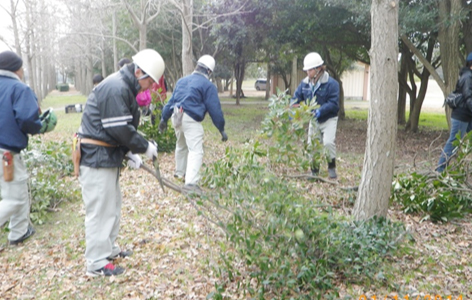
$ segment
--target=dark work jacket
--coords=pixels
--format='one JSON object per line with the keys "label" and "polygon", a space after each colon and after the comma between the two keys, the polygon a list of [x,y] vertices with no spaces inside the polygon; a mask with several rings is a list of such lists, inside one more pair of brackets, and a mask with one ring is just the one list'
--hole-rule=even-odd
{"label": "dark work jacket", "polygon": [[82,121],[78,132],[80,137],[103,141],[116,147],[107,147],[90,144],[81,143],[81,165],[97,168],[108,168],[121,167],[124,156],[130,149],[133,153],[145,153],[149,142],[141,136],[137,131],[140,115],[136,98],[140,86],[134,74],[134,64],[130,64],[115,73],[110,75],[94,88],[87,100],[82,118]]}
{"label": "dark work jacket", "polygon": [[0,70],[0,148],[18,153],[27,147],[28,143],[28,134],[38,134],[41,128],[41,123],[39,117],[39,109],[36,96],[32,90],[25,84],[21,80],[15,73],[5,70]]}
{"label": "dark work jacket", "polygon": [[450,117],[463,122],[472,122],[472,69],[465,67],[460,70],[460,77],[456,85],[455,91],[462,93],[463,97],[462,105],[457,108],[453,109]]}
{"label": "dark work jacket", "polygon": [[308,105],[315,96],[316,103],[320,105],[319,109],[320,115],[317,122],[322,123],[331,118],[338,116],[339,106],[339,98],[340,92],[339,83],[335,79],[331,78],[326,71],[319,80],[321,84],[314,94],[308,77],[302,80],[292,98],[292,103],[297,103],[304,102]]}
{"label": "dark work jacket", "polygon": [[210,116],[215,127],[221,132],[225,130],[225,121],[220,102],[216,86],[203,74],[197,71],[196,71],[191,74],[178,80],[174,91],[170,99],[163,109],[161,119],[166,123],[173,113],[174,106],[182,107],[184,112],[194,120],[201,123],[204,119],[207,112]]}

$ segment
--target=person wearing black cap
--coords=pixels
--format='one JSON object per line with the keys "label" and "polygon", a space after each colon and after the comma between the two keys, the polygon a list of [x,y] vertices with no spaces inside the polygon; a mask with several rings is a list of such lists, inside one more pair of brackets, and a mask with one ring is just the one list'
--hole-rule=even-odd
{"label": "person wearing black cap", "polygon": [[94,87],[100,83],[102,80],[103,82],[104,77],[100,74],[95,74],[93,77],[93,83]]}
{"label": "person wearing black cap", "polygon": [[472,130],[472,52],[467,55],[466,64],[460,71],[459,75],[460,77],[456,85],[455,91],[459,92],[463,95],[462,105],[452,110],[451,117],[451,126],[450,135],[441,153],[437,168],[436,169],[437,172],[443,172],[447,166],[448,162],[453,154],[455,148],[452,143],[456,140],[456,135],[459,134],[461,138],[471,130]]}
{"label": "person wearing black cap", "polygon": [[118,65],[118,69],[120,69],[125,65],[131,63],[131,61],[127,58],[123,58],[119,60]]}
{"label": "person wearing black cap", "polygon": [[20,152],[28,146],[28,134],[39,134],[42,127],[40,119],[38,102],[35,94],[22,80],[24,75],[22,59],[15,53],[11,51],[0,52],[0,129],[0,155],[2,159],[2,166],[0,170],[0,188],[1,192],[0,211],[0,227],[9,221],[9,233],[8,238],[10,245],[17,245],[36,233],[29,221],[29,215],[30,209],[28,187],[28,173]]}

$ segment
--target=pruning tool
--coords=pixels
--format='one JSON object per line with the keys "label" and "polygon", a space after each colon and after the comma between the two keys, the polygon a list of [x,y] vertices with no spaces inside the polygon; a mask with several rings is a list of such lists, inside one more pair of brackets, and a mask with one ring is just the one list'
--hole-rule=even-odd
{"label": "pruning tool", "polygon": [[[155,169],[155,173],[158,180],[163,191],[165,193],[163,180],[161,176],[158,160],[157,157],[154,156],[153,159],[153,164]],[[154,140],[153,143],[157,145]]]}
{"label": "pruning tool", "polygon": [[159,164],[157,158],[158,157],[153,157],[153,166],[154,164],[156,176],[158,180],[163,191],[165,192],[164,187],[163,181],[160,172]]}

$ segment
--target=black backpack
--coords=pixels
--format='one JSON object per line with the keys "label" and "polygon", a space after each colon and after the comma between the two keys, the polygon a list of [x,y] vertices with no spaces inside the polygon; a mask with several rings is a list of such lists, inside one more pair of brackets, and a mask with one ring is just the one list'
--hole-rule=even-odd
{"label": "black backpack", "polygon": [[459,93],[455,91],[451,93],[446,97],[446,98],[443,106],[447,104],[450,108],[454,109],[457,108],[461,106],[463,101],[463,97],[462,93]]}
{"label": "black backpack", "polygon": [[444,107],[446,104],[452,109],[454,109],[462,106],[463,100],[463,96],[461,92],[458,92],[462,89],[461,88],[459,85],[460,79],[459,79],[456,84],[455,90],[449,94],[446,98],[444,102]]}

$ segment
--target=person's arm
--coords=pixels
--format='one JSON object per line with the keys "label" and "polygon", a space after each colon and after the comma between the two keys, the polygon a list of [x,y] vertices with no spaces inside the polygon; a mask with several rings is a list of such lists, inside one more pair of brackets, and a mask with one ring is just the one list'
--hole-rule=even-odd
{"label": "person's arm", "polygon": [[27,134],[38,134],[42,126],[39,117],[39,108],[36,95],[34,93],[28,86],[20,90],[17,90],[16,99],[13,104],[13,109],[15,116],[16,121],[21,131]]}
{"label": "person's arm", "polygon": [[290,105],[292,106],[301,102],[305,101],[305,98],[303,92],[303,82],[301,82],[298,86],[292,98],[291,97]]}
{"label": "person's arm", "polygon": [[330,112],[334,112],[334,113],[338,112],[339,108],[339,99],[340,91],[338,82],[333,79],[327,88],[329,89],[327,97],[326,102],[322,104],[318,110],[320,111],[320,115],[321,117],[326,114]]}
{"label": "person's arm", "polygon": [[134,153],[145,153],[148,147],[148,141],[138,133],[133,123],[135,120],[130,108],[126,103],[128,95],[117,92],[108,96],[107,100],[98,102],[101,121],[103,127],[107,134],[113,138],[117,143],[118,145],[122,145],[126,147]]}

